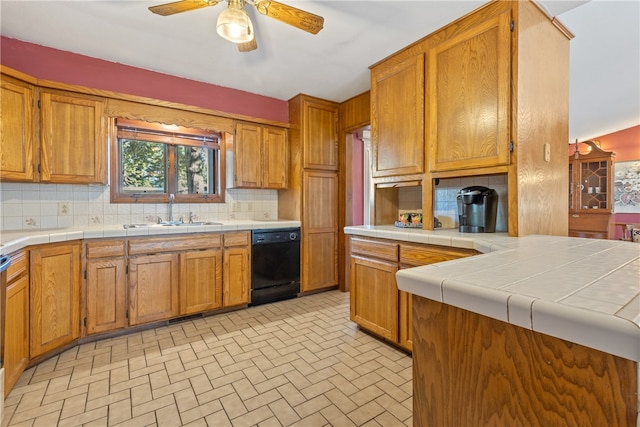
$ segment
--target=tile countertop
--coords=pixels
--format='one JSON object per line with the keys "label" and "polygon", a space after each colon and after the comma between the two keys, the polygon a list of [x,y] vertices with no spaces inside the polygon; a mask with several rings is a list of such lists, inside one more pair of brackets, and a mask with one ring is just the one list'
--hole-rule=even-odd
{"label": "tile countertop", "polygon": [[425,266],[401,270],[396,275],[399,289],[417,295],[461,308],[499,320],[635,361],[640,363],[640,244],[630,242],[535,235],[517,238],[501,233],[471,234],[448,230],[427,231],[386,226],[356,226],[344,228],[346,234],[366,236],[463,248],[471,248],[481,251],[481,255]]}
{"label": "tile countertop", "polygon": [[204,232],[240,231],[245,230],[300,227],[300,221],[288,220],[272,220],[268,221],[246,220],[221,220],[215,225],[195,225],[137,228],[126,229],[121,225],[117,225],[80,228],[47,229],[0,231],[0,255],[9,254],[30,245],[50,243],[81,239],[151,236],[150,237],[172,234],[179,234]]}

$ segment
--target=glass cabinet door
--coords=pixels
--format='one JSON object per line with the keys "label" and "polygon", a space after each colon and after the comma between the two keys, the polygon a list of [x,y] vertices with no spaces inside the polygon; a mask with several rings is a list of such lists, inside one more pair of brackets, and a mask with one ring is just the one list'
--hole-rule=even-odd
{"label": "glass cabinet door", "polygon": [[579,178],[577,189],[578,193],[577,208],[583,210],[610,209],[608,198],[608,189],[610,184],[609,167],[609,163],[606,159],[602,160],[584,161],[580,163],[578,172]]}

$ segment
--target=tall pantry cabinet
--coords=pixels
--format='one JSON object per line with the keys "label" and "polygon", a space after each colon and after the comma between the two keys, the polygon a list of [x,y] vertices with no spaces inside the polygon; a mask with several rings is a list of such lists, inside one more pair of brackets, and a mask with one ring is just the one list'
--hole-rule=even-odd
{"label": "tall pantry cabinet", "polygon": [[287,190],[279,190],[278,201],[278,218],[283,219],[301,220],[301,247],[301,292],[307,292],[328,288],[338,285],[338,146],[337,133],[339,105],[335,103],[301,94],[289,100],[290,143],[289,170],[289,181]]}

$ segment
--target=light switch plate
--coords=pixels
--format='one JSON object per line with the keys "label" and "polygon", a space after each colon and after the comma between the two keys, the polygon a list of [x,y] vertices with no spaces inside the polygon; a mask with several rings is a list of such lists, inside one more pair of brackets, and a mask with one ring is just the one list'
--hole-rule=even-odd
{"label": "light switch plate", "polygon": [[550,162],[550,156],[551,152],[550,147],[550,143],[545,143],[544,146],[544,161],[546,162]]}

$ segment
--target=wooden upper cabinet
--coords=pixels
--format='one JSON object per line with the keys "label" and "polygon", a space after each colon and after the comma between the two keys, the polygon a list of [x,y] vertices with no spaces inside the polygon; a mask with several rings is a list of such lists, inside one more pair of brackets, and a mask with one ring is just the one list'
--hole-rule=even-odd
{"label": "wooden upper cabinet", "polygon": [[234,144],[233,157],[234,163],[234,187],[249,188],[260,188],[262,184],[262,127],[253,124],[239,123],[236,127],[236,134]]}
{"label": "wooden upper cabinet", "polygon": [[4,181],[30,181],[34,179],[34,161],[33,157],[34,141],[33,113],[34,97],[34,87],[28,83],[3,75],[0,81],[0,126],[2,130],[0,134],[0,178]]}
{"label": "wooden upper cabinet", "polygon": [[283,189],[287,187],[288,168],[287,159],[287,134],[286,129],[273,127],[263,126],[247,123],[238,123],[236,127],[236,135],[232,146],[233,154],[233,175],[231,179],[235,188],[256,188]]}
{"label": "wooden upper cabinet", "polygon": [[424,173],[424,53],[398,62],[381,64],[371,70],[371,132],[373,156],[373,177],[383,177]]}
{"label": "wooden upper cabinet", "polygon": [[511,41],[511,12],[507,11],[485,20],[470,29],[450,38],[428,51],[428,80],[427,95],[429,102],[427,109],[428,124],[429,168],[431,172],[468,169],[505,165],[509,163],[510,129]]}
{"label": "wooden upper cabinet", "polygon": [[55,183],[86,183],[107,184],[107,150],[105,101],[101,98],[65,92],[41,90],[40,97],[41,181]]}
{"label": "wooden upper cabinet", "polygon": [[335,171],[338,170],[338,143],[337,136],[338,116],[339,106],[332,102],[301,95],[302,128],[301,128],[303,144],[303,168],[308,169],[331,170]]}
{"label": "wooden upper cabinet", "polygon": [[288,182],[288,154],[287,133],[286,129],[271,127],[265,127],[263,130],[263,151],[262,155],[263,163],[262,187],[272,189],[283,189],[287,188]]}

